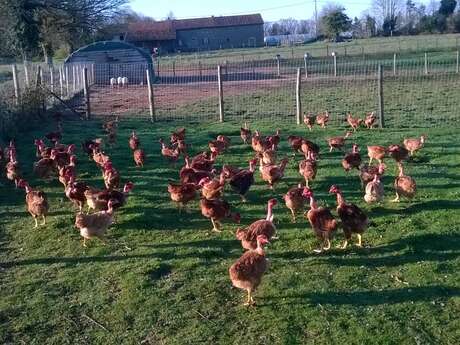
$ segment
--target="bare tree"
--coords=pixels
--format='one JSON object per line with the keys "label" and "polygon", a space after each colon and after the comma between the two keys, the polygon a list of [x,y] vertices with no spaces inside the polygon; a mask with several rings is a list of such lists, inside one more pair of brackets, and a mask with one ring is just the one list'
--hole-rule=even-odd
{"label": "bare tree", "polygon": [[298,24],[297,34],[309,34],[313,35],[315,32],[315,24],[314,20],[300,20]]}
{"label": "bare tree", "polygon": [[165,19],[168,20],[172,20],[176,19],[176,17],[172,10],[170,10],[166,16]]}
{"label": "bare tree", "polygon": [[430,0],[427,5],[426,8],[426,13],[429,15],[434,15],[438,10],[440,5],[439,1],[435,0]]}
{"label": "bare tree", "polygon": [[373,0],[372,5],[372,9],[378,25],[383,28],[386,22],[390,26],[390,30],[394,30],[396,28],[398,19],[401,15],[404,6],[402,0]]}
{"label": "bare tree", "polygon": [[287,18],[285,19],[280,19],[278,22],[282,29],[283,34],[288,35],[297,34],[298,22],[296,19],[291,18]]}
{"label": "bare tree", "polygon": [[372,8],[374,15],[377,20],[378,24],[382,24],[385,19],[389,17],[394,17],[400,14],[403,9],[403,5],[401,0],[373,0],[372,4]]}
{"label": "bare tree", "polygon": [[264,36],[270,36],[272,31],[272,27],[273,23],[271,22],[264,22],[264,27],[263,25],[264,32]]}

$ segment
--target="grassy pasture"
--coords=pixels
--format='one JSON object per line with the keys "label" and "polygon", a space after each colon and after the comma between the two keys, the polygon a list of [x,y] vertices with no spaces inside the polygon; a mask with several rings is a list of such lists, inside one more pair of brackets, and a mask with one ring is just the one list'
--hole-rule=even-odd
{"label": "grassy pasture", "polygon": [[159,57],[162,61],[175,60],[178,65],[196,63],[200,60],[204,63],[209,64],[214,64],[221,63],[226,60],[229,62],[239,61],[237,62],[262,59],[274,59],[278,53],[284,58],[303,58],[305,52],[316,58],[329,56],[332,51],[337,52],[339,56],[354,56],[371,55],[375,56],[384,55],[389,55],[395,53],[399,55],[413,55],[414,53],[451,51],[459,49],[460,35],[456,34],[449,34],[443,35],[436,34],[432,35],[403,36],[399,37],[379,37],[364,39],[356,39],[349,42],[336,43],[324,41],[320,41],[304,45],[292,46],[249,48],[229,49],[214,51],[194,53],[183,53]]}
{"label": "grassy pasture", "polygon": [[[31,184],[47,192],[51,207],[48,225],[37,230],[33,229],[33,219],[25,212],[24,191],[16,190],[2,175],[0,182],[0,342],[4,344],[203,344],[345,344],[457,344],[460,337],[460,308],[459,267],[460,261],[459,148],[460,134],[453,128],[389,129],[357,132],[349,142],[359,143],[365,156],[365,145],[397,143],[407,136],[428,135],[428,144],[405,169],[418,183],[418,195],[413,201],[396,204],[389,202],[393,195],[392,185],[396,167],[390,160],[385,178],[386,196],[384,203],[369,206],[364,204],[356,172],[346,174],[340,166],[341,152],[328,153],[324,138],[344,133],[344,126],[306,133],[306,128],[274,121],[252,122],[251,126],[267,134],[280,127],[283,135],[280,157],[291,154],[286,141],[287,134],[302,134],[319,143],[323,152],[317,179],[312,185],[321,204],[335,208],[335,199],[327,193],[331,184],[341,185],[346,198],[364,208],[374,224],[364,236],[365,248],[334,249],[321,256],[311,252],[318,244],[304,218],[292,224],[287,210],[281,202],[275,209],[275,219],[281,237],[269,246],[267,254],[272,264],[255,297],[259,305],[253,309],[241,306],[245,294],[230,287],[227,269],[243,252],[234,237],[236,225],[224,221],[224,233],[210,233],[211,223],[200,215],[197,202],[192,203],[192,214],[180,213],[170,200],[166,188],[168,180],[177,179],[179,167],[168,165],[159,154],[158,139],[182,124],[158,123],[153,125],[143,121],[122,121],[119,133],[119,142],[115,148],[106,148],[124,179],[135,182],[135,188],[126,206],[117,215],[117,223],[108,230],[108,246],[95,240],[85,249],[74,226],[74,211],[56,180],[46,182],[37,180],[31,173],[34,156],[33,140],[49,131],[52,127],[39,128],[17,139],[18,157],[25,176]],[[239,123],[186,123],[192,154],[206,149],[207,141],[219,134],[232,136],[231,150],[218,159],[218,167],[225,163],[245,166],[254,153],[239,140]],[[284,182],[274,192],[270,191],[257,174],[255,184],[248,195],[249,203],[241,204],[239,198],[228,189],[226,197],[242,217],[242,224],[246,225],[264,216],[267,199],[280,196],[299,181],[296,162],[301,158],[291,156]],[[64,124],[64,143],[74,143],[101,135],[100,123],[69,121]],[[132,129],[137,129],[149,161],[144,169],[135,169],[127,144],[127,137]],[[94,164],[78,151],[80,178],[96,186],[102,187],[102,179]],[[343,240],[340,230],[332,245],[337,245]]]}

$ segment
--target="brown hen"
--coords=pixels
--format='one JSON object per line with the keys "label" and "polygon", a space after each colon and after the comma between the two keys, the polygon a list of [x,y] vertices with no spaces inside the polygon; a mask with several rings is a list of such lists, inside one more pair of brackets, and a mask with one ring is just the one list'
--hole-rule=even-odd
{"label": "brown hen", "polygon": [[303,120],[304,124],[306,125],[310,132],[312,129],[314,125],[316,120],[316,116],[314,114],[310,113],[306,114],[305,113]]}
{"label": "brown hen", "polygon": [[38,222],[37,218],[42,217],[43,221],[41,225],[46,225],[46,216],[48,213],[49,206],[46,195],[44,192],[37,190],[33,190],[25,180],[20,180],[18,183],[18,187],[25,189],[26,193],[26,199],[27,209],[30,214],[34,219],[35,223],[35,228],[39,227],[38,226]]}
{"label": "brown hen", "polygon": [[221,232],[221,226],[220,221],[224,219],[231,219],[237,223],[241,222],[240,221],[240,213],[232,213],[230,210],[230,205],[227,201],[219,199],[207,200],[209,199],[202,198],[200,201],[200,206],[202,215],[207,218],[211,220],[213,227],[212,231]]}
{"label": "brown hen", "polygon": [[345,171],[349,173],[350,170],[355,168],[359,170],[359,168],[362,162],[361,156],[359,152],[359,148],[357,144],[353,144],[352,148],[352,152],[346,154],[343,159],[342,161],[342,165]]}
{"label": "brown hen", "polygon": [[367,146],[368,154],[369,158],[370,158],[369,162],[369,166],[371,164],[373,159],[375,159],[380,163],[384,162],[383,161],[383,159],[386,155],[387,151],[385,147],[383,146],[378,145],[374,145],[372,146]]}
{"label": "brown hen", "polygon": [[296,212],[303,210],[305,203],[306,199],[303,195],[303,192],[304,188],[301,183],[297,187],[293,187],[289,189],[287,193],[283,196],[286,206],[291,212],[292,216],[292,221],[296,223]]}
{"label": "brown hen", "polygon": [[179,204],[179,211],[183,208],[188,212],[186,207],[187,203],[196,198],[197,194],[197,188],[195,184],[191,183],[184,183],[180,184],[168,183],[168,191],[170,195],[171,200]]}
{"label": "brown hen", "polygon": [[260,284],[262,277],[268,268],[268,264],[263,247],[269,240],[263,235],[259,235],[257,238],[257,249],[245,252],[229,269],[229,274],[233,285],[238,288],[246,290],[248,294],[247,302],[243,305],[253,305],[256,303],[253,299],[252,294]]}
{"label": "brown hen", "polygon": [[399,174],[396,178],[394,183],[396,195],[396,198],[392,202],[399,202],[401,196],[411,199],[415,196],[416,190],[416,184],[415,180],[411,177],[404,174],[403,166],[402,163],[398,163]]}
{"label": "brown hen", "polygon": [[310,181],[315,179],[316,178],[317,170],[317,164],[316,160],[312,151],[308,151],[308,152],[304,161],[299,162],[299,172],[301,176],[305,179],[306,186],[309,187],[309,183]]}
{"label": "brown hen", "polygon": [[244,144],[248,144],[250,139],[251,139],[252,135],[252,133],[248,126],[246,122],[245,122],[243,127],[240,128],[240,136],[244,143]]}
{"label": "brown hen", "polygon": [[107,205],[108,209],[104,211],[100,211],[93,214],[86,215],[80,212],[76,215],[75,224],[76,228],[80,231],[80,234],[83,238],[83,246],[86,247],[86,240],[92,239],[96,237],[105,243],[104,236],[109,226],[112,225],[114,220],[113,215],[114,210],[113,205],[114,201],[110,199]]}
{"label": "brown hen", "polygon": [[331,153],[333,149],[342,149],[345,144],[346,139],[352,135],[352,132],[348,131],[347,131],[344,136],[341,136],[329,138],[327,140],[328,145],[330,149],[329,153],[330,151]]}
{"label": "brown hen", "polygon": [[277,203],[277,199],[270,199],[268,202],[267,214],[265,219],[261,219],[256,221],[251,224],[246,228],[238,228],[236,232],[236,238],[240,240],[243,248],[249,250],[253,250],[257,248],[257,236],[263,235],[269,240],[274,239],[276,234],[276,228],[273,222],[274,217],[273,208]]}
{"label": "brown hen", "polygon": [[284,175],[284,172],[288,162],[288,158],[284,158],[281,162],[279,166],[275,165],[264,165],[262,161],[262,159],[260,159],[260,171],[262,179],[265,181],[269,184],[270,189],[274,189],[274,185],[282,179]]}
{"label": "brown hen", "polygon": [[409,151],[411,156],[413,156],[415,152],[422,148],[424,144],[426,139],[426,135],[423,135],[419,138],[410,138],[404,139],[403,144],[405,148]]}
{"label": "brown hen", "polygon": [[318,239],[322,241],[321,245],[319,249],[315,249],[314,252],[319,253],[329,250],[331,246],[331,240],[334,234],[337,229],[337,222],[328,208],[320,207],[319,208],[313,196],[313,192],[308,188],[304,188],[303,194],[305,197],[310,198],[310,210],[304,214],[309,221],[309,222]]}
{"label": "brown hen", "polygon": [[330,187],[329,193],[336,194],[337,198],[337,211],[340,218],[345,237],[345,240],[341,248],[344,249],[347,247],[348,243],[351,239],[353,233],[357,233],[358,241],[357,245],[360,247],[362,246],[362,235],[367,228],[368,224],[368,218],[366,214],[356,205],[351,203],[347,203],[344,198],[342,192],[338,186],[334,185]]}

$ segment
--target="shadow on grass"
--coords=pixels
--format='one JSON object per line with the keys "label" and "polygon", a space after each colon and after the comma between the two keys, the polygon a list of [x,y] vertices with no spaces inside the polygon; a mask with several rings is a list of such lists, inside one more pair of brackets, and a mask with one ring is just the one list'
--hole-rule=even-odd
{"label": "shadow on grass", "polygon": [[[382,266],[393,267],[423,261],[434,261],[443,262],[456,259],[460,256],[460,234],[426,234],[428,235],[412,236],[394,241],[387,245],[373,248],[368,248],[356,250],[353,256],[344,255],[350,251],[333,250],[329,253],[318,256],[306,251],[300,251],[270,252],[270,258],[288,260],[314,258],[319,261],[338,266],[357,266],[378,267]],[[174,260],[191,258],[208,259],[215,259],[219,260],[234,257],[233,249],[237,250],[241,246],[237,240],[217,239],[210,239],[185,242],[175,242],[160,244],[142,244],[141,247],[164,248],[169,248],[173,251],[144,254],[103,256],[59,257],[49,257],[9,261],[0,263],[0,267],[4,268],[42,264],[46,265],[60,263],[71,265],[93,262],[117,262],[129,260],[143,260],[147,259]],[[193,249],[190,253],[178,254],[175,249],[180,247]],[[394,254],[401,251],[403,254]],[[196,250],[201,248],[207,250]]]}
{"label": "shadow on grass", "polygon": [[364,306],[388,304],[395,304],[408,302],[427,301],[431,301],[435,299],[445,299],[460,296],[460,288],[440,285],[432,285],[434,286],[414,287],[378,291],[338,292],[324,292],[318,293],[312,292],[308,292],[292,295],[260,298],[265,302],[261,302],[261,306],[267,306],[279,304],[278,300],[286,300],[288,301],[280,304],[296,304],[300,302],[296,300],[306,300],[311,304],[334,305],[343,305]]}
{"label": "shadow on grass", "polygon": [[[380,207],[376,207],[372,209],[373,214],[372,218],[383,217],[389,215],[412,215],[421,212],[425,211],[446,210],[455,210],[460,209],[460,202],[456,201],[448,200],[431,200],[429,201],[413,204],[405,208],[399,209],[388,208]],[[404,205],[404,200],[400,204]]]}
{"label": "shadow on grass", "polygon": [[[332,248],[329,252],[318,255],[307,250],[303,251],[290,251],[270,252],[270,258],[284,260],[315,259],[315,261],[341,267],[345,266],[388,267],[395,267],[411,263],[427,261],[434,261],[443,262],[456,259],[460,256],[460,234],[426,234],[428,235],[412,236],[393,241],[384,246],[360,248],[350,247],[346,250]],[[353,252],[352,256],[348,255]]]}
{"label": "shadow on grass", "polygon": [[180,247],[199,248],[205,248],[214,247],[226,249],[225,248],[237,249],[241,247],[240,242],[233,239],[229,240],[230,239],[205,239],[207,240],[202,240],[183,242],[157,243],[159,244],[139,244],[140,247],[163,248],[176,248]]}
{"label": "shadow on grass", "polygon": [[[428,234],[417,236],[410,236],[391,242],[387,245],[355,251],[354,257],[344,256],[335,256],[323,257],[323,260],[329,264],[340,266],[356,266],[379,267],[383,266],[392,267],[413,263],[427,261],[435,261],[442,262],[457,259],[460,255],[460,234]],[[369,254],[383,255],[376,257],[369,257]],[[394,254],[398,252],[402,252],[402,254]]]}
{"label": "shadow on grass", "polygon": [[165,261],[181,259],[194,258],[210,260],[211,259],[223,259],[233,257],[235,256],[231,253],[227,253],[219,248],[214,250],[195,251],[195,252],[183,254],[177,254],[173,251],[167,252],[131,255],[94,256],[68,257],[49,257],[29,259],[11,261],[0,263],[0,267],[5,268],[24,266],[36,265],[65,264],[69,266],[73,266],[86,263],[96,263],[119,262],[130,260],[138,260],[157,259]]}

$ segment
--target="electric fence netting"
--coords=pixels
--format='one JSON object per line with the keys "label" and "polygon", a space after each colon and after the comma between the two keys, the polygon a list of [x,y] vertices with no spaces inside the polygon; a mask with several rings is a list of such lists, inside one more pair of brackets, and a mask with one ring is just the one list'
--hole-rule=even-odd
{"label": "electric fence netting", "polygon": [[[220,120],[236,122],[259,120],[296,122],[296,113],[300,110],[301,114],[329,111],[332,124],[342,124],[348,112],[361,117],[367,112],[378,111],[379,97],[383,96],[385,125],[393,127],[427,127],[456,125],[460,123],[459,103],[460,81],[458,51],[436,53],[416,53],[409,55],[387,54],[373,59],[362,56],[343,56],[313,57],[309,56],[289,58],[278,57],[244,61],[225,60],[217,62],[158,60],[151,65],[141,64],[69,64],[49,66],[41,64],[2,66],[8,73],[1,73],[0,87],[3,103],[14,105],[28,86],[39,84],[48,94],[47,107],[62,107],[84,117],[85,113],[95,117],[118,115],[122,117],[143,117],[158,121],[216,121]],[[126,77],[127,82],[120,84],[119,77]],[[383,72],[383,78],[379,80],[379,65]],[[300,73],[300,85],[297,89],[297,73]],[[296,103],[297,92],[301,103]],[[379,94],[380,85],[383,94]]]}

